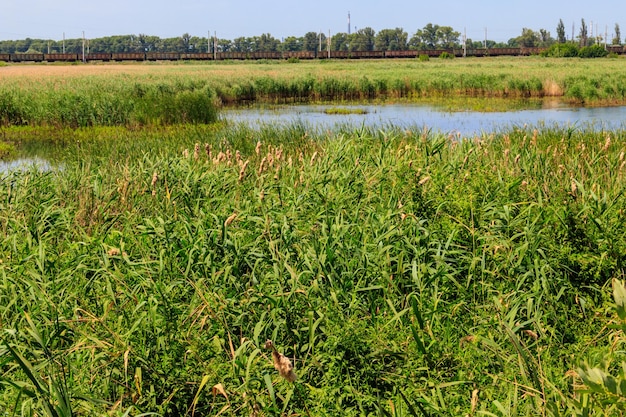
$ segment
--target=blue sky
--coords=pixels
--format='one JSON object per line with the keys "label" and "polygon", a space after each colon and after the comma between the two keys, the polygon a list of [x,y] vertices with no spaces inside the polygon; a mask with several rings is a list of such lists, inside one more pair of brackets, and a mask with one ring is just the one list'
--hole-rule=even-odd
{"label": "blue sky", "polygon": [[369,26],[376,31],[388,28],[402,27],[410,36],[428,23],[449,26],[475,40],[484,40],[486,28],[488,40],[505,41],[521,34],[522,28],[547,29],[555,38],[558,19],[563,19],[567,36],[571,36],[573,22],[577,36],[582,17],[590,28],[593,21],[594,30],[612,37],[616,22],[620,25],[623,39],[626,34],[626,4],[622,1],[609,1],[569,0],[565,2],[553,2],[546,0],[511,0],[457,1],[437,0],[431,1],[318,0],[314,1],[280,0],[176,0],[0,0],[0,40],[31,38],[61,40],[64,32],[67,38],[80,38],[84,30],[87,38],[140,33],[166,38],[179,36],[185,33],[206,38],[208,31],[216,31],[219,38],[233,39],[239,36],[252,36],[268,33],[279,39],[289,36],[302,36],[309,31],[329,33],[347,32],[347,16],[350,11],[352,31]]}

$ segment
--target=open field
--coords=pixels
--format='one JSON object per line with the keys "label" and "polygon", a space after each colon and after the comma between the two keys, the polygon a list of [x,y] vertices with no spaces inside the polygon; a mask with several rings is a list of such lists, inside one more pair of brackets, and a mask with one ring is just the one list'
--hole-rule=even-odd
{"label": "open field", "polygon": [[186,110],[233,104],[320,101],[371,100],[436,100],[469,97],[521,98],[556,97],[575,103],[589,105],[624,104],[626,99],[626,74],[623,70],[625,59],[555,59],[531,57],[512,58],[435,60],[424,62],[415,60],[374,61],[258,62],[230,62],[199,64],[182,64],[22,65],[11,65],[0,68],[0,123],[17,125],[73,125],[77,126],[187,122],[205,122],[213,119],[213,113],[205,117],[194,110],[190,114]]}

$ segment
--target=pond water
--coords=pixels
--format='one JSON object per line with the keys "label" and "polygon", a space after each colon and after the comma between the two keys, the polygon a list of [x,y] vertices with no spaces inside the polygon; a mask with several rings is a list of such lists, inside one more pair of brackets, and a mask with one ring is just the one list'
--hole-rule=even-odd
{"label": "pond water", "polygon": [[37,157],[25,157],[7,161],[0,160],[0,179],[9,173],[24,170],[28,170],[35,169],[41,172],[46,172],[54,169],[51,163],[43,158]]}
{"label": "pond water", "polygon": [[[449,134],[459,134],[465,136],[473,136],[523,125],[538,126],[564,126],[591,127],[597,129],[613,129],[626,127],[626,106],[610,107],[568,107],[561,104],[545,102],[544,107],[524,110],[489,112],[467,111],[450,111],[428,105],[418,104],[352,105],[343,106],[331,105],[297,105],[272,108],[254,108],[230,110],[224,111],[222,117],[227,120],[254,124],[267,123],[287,124],[301,122],[315,126],[330,127],[339,125],[372,126],[394,125],[400,127],[419,127]],[[341,108],[366,114],[326,114],[325,110],[331,108]]]}

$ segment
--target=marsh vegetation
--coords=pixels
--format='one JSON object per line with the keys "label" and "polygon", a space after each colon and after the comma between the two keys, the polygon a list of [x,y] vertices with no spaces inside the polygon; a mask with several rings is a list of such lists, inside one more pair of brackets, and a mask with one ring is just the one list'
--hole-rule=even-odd
{"label": "marsh vegetation", "polygon": [[[0,84],[0,96],[17,105],[23,126],[3,126],[0,137],[17,148],[46,146],[51,161],[62,161],[62,170],[15,169],[0,178],[0,409],[4,414],[29,416],[158,415],[450,415],[616,415],[623,412],[624,275],[626,247],[625,132],[564,128],[517,128],[478,137],[457,138],[426,130],[387,127],[322,129],[297,123],[285,126],[192,122],[157,108],[206,95],[212,104],[237,84],[224,75],[205,76],[214,67],[156,66],[143,67],[151,76],[140,81],[123,65],[107,76],[34,79],[20,88]],[[65,118],[60,108],[98,108],[101,99],[131,109],[118,113],[119,123],[82,123],[82,116]],[[50,103],[81,98],[89,104],[57,108]],[[140,89],[155,105],[138,106]],[[249,80],[257,86],[274,79],[268,76]],[[484,83],[498,91],[498,75]],[[377,80],[380,73],[368,68],[367,79]],[[270,66],[244,64],[239,71]],[[303,72],[295,80],[320,78]],[[45,87],[35,98],[33,84]],[[335,82],[352,79],[339,73]],[[294,365],[291,377],[284,358]],[[458,91],[458,79],[448,82]]]}

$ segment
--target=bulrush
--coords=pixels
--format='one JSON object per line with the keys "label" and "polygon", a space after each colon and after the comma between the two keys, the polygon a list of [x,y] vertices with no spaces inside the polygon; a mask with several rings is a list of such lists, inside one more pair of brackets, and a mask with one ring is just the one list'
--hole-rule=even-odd
{"label": "bulrush", "polygon": [[196,162],[199,158],[200,150],[200,144],[198,143],[196,143],[194,147],[194,152],[193,157]]}
{"label": "bulrush", "polygon": [[249,163],[249,160],[246,160],[241,167],[239,174],[238,182],[241,182],[243,179],[244,178],[246,169]]}
{"label": "bulrush", "polygon": [[236,218],[237,217],[237,213],[233,213],[227,218],[224,224],[226,225],[224,226],[229,226]]}
{"label": "bulrush", "polygon": [[297,379],[297,376],[293,370],[293,366],[290,360],[285,356],[277,351],[272,341],[268,339],[265,344],[265,349],[272,349],[272,353],[273,363],[275,368],[283,378],[292,383]]}
{"label": "bulrush", "polygon": [[261,149],[262,146],[261,141],[258,141],[255,148],[255,153],[258,155],[260,155]]}

